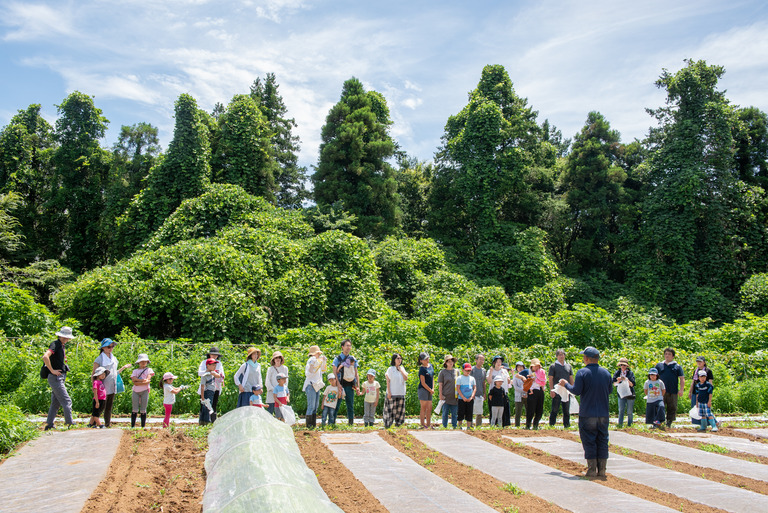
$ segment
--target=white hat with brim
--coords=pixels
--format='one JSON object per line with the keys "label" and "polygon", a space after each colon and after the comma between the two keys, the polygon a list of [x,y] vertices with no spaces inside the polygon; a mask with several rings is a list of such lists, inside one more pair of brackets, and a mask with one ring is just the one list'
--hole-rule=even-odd
{"label": "white hat with brim", "polygon": [[92,375],[93,377],[97,377],[101,375],[106,373],[108,376],[109,372],[109,371],[103,367],[102,368],[101,366],[97,368]]}
{"label": "white hat with brim", "polygon": [[70,327],[66,327],[66,326],[59,329],[61,330],[56,333],[56,336],[64,338],[71,339],[75,338],[72,332],[72,328]]}
{"label": "white hat with brim", "polygon": [[170,372],[165,372],[162,378],[162,381],[164,381],[168,379],[175,379],[178,377],[176,376]]}
{"label": "white hat with brim", "polygon": [[150,361],[147,354],[142,354],[139,354],[135,363],[137,364],[143,361],[147,361],[148,362]]}

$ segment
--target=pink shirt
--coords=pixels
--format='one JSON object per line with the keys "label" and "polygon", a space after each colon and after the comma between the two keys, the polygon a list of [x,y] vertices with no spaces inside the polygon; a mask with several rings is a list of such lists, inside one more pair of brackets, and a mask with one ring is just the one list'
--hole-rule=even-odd
{"label": "pink shirt", "polygon": [[93,389],[96,390],[96,397],[100,400],[105,400],[107,395],[106,390],[104,386],[102,381],[97,379],[98,380],[94,380],[93,385]]}
{"label": "pink shirt", "polygon": [[[132,378],[136,378],[142,380],[150,378],[155,374],[153,370],[148,367],[143,368],[145,369],[138,368],[134,369],[131,375]],[[141,392],[149,390],[150,386],[148,385],[134,385],[132,390],[135,392]]]}
{"label": "pink shirt", "polygon": [[540,367],[534,374],[535,378],[535,382],[530,389],[538,389],[543,388],[546,384],[546,375],[543,369]]}

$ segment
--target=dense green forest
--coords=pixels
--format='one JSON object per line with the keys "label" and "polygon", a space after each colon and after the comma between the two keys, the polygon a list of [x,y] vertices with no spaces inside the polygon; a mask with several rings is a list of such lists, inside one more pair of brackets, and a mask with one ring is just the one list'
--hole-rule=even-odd
{"label": "dense green forest", "polygon": [[[549,324],[576,313],[618,321],[639,314],[654,326],[693,325],[716,328],[768,314],[768,202],[768,116],[757,108],[732,105],[717,84],[726,70],[702,61],[687,61],[679,72],[662,71],[656,85],[667,93],[665,105],[648,107],[650,129],[645,140],[624,141],[601,113],[588,111],[583,129],[570,140],[517,94],[503,66],[486,65],[464,108],[447,119],[441,144],[431,162],[410,158],[390,135],[392,122],[384,96],[352,77],[342,85],[340,99],[327,114],[318,161],[311,172],[298,165],[299,139],[273,73],[256,80],[248,91],[206,113],[188,93],[176,101],[174,135],[165,153],[160,150],[157,128],[145,123],[122,127],[117,141],[108,149],[101,144],[109,122],[90,96],[76,91],[62,101],[53,127],[42,117],[40,104],[21,109],[0,132],[0,242],[3,282],[2,328],[7,335],[35,334],[56,318],[72,318],[91,337],[112,336],[127,328],[142,337],[272,342],[286,330],[387,317],[437,323],[420,329],[438,347],[478,342],[475,324],[503,319],[538,319]],[[592,343],[617,344],[592,335]]]}

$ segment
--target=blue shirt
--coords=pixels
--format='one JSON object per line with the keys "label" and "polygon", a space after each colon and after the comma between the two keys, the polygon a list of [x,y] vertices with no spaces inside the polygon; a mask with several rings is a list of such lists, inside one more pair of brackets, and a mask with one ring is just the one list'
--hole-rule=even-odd
{"label": "blue shirt", "polygon": [[566,382],[565,387],[573,394],[581,397],[581,403],[579,407],[579,417],[609,417],[609,398],[612,388],[612,376],[606,369],[601,367],[597,363],[592,363],[579,370],[576,374],[573,386]]}
{"label": "blue shirt", "polygon": [[713,393],[713,385],[707,382],[702,383],[698,381],[695,385],[695,390],[698,403],[708,403],[710,395]]}
{"label": "blue shirt", "polygon": [[472,395],[476,385],[475,379],[470,375],[463,375],[463,374],[457,378],[456,382],[464,398],[469,399]]}
{"label": "blue shirt", "polygon": [[685,376],[682,368],[676,361],[669,365],[664,362],[660,362],[655,367],[659,373],[659,379],[664,382],[665,388],[665,392],[671,394],[679,394],[679,377]]}

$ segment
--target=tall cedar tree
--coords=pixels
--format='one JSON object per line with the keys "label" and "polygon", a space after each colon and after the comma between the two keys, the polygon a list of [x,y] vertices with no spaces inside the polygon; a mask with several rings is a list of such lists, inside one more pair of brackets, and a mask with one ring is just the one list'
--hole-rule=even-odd
{"label": "tall cedar tree", "polygon": [[564,256],[567,264],[582,273],[593,271],[610,271],[613,266],[616,249],[616,238],[619,232],[619,219],[620,209],[625,196],[623,185],[628,175],[619,164],[622,151],[619,132],[611,129],[610,125],[600,112],[590,112],[585,125],[579,134],[575,136],[571,150],[566,160],[565,167],[561,180],[570,214],[569,239]]}
{"label": "tall cedar tree", "polygon": [[357,228],[355,234],[364,237],[368,236],[381,237],[395,232],[400,222],[399,202],[394,168],[386,161],[395,154],[395,144],[389,135],[389,127],[392,123],[384,96],[374,91],[366,92],[358,79],[352,78],[344,83],[340,101],[330,110],[323,128],[318,165],[312,177],[315,199],[319,207],[329,207],[338,201],[342,202],[344,209],[357,216]]}
{"label": "tall cedar tree", "polygon": [[484,67],[478,87],[469,94],[469,103],[461,112],[449,118],[442,139],[443,144],[436,156],[437,165],[431,191],[430,235],[445,244],[453,247],[460,256],[472,258],[481,244],[498,239],[501,233],[508,232],[506,224],[516,223],[535,224],[530,214],[540,209],[531,186],[531,167],[535,165],[553,166],[556,149],[552,144],[543,140],[540,127],[536,123],[537,113],[527,105],[527,100],[516,96],[511,79],[502,65],[489,65]]}
{"label": "tall cedar tree", "polygon": [[737,122],[734,110],[717,85],[725,70],[719,66],[708,66],[705,62],[686,60],[686,67],[675,73],[664,70],[656,85],[667,90],[666,107],[648,111],[659,120],[660,126],[652,130],[649,137],[652,148],[647,188],[643,203],[638,243],[629,262],[631,283],[644,299],[654,302],[681,321],[710,316],[718,321],[730,318],[733,314],[730,299],[734,298],[741,281],[739,269],[740,233],[738,213],[742,206],[737,168],[735,164],[733,130]]}
{"label": "tall cedar tree", "polygon": [[278,91],[279,86],[273,73],[267,73],[265,81],[257,78],[252,85],[250,95],[257,103],[268,124],[271,135],[272,153],[279,166],[279,172],[275,173],[277,185],[275,195],[278,206],[296,208],[300,207],[305,199],[310,197],[305,185],[307,179],[306,168],[298,166],[299,137],[292,134],[292,130],[297,126],[294,118],[286,118],[287,110],[282,97]]}
{"label": "tall cedar tree", "polygon": [[158,165],[150,170],[146,180],[146,187],[135,196],[125,213],[118,220],[118,232],[117,237],[118,257],[129,255],[148,239],[152,234],[179,205],[185,199],[196,197],[203,193],[205,187],[210,181],[210,153],[205,116],[197,107],[195,99],[187,94],[181,94],[175,105],[175,123],[174,136],[164,157]]}
{"label": "tall cedar tree", "polygon": [[275,203],[276,176],[281,171],[274,158],[270,137],[270,128],[256,101],[247,95],[236,95],[218,119],[219,135],[217,152],[213,159],[212,169],[213,181],[238,185],[251,194],[262,197],[271,203]]}
{"label": "tall cedar tree", "polygon": [[55,136],[59,145],[53,155],[56,184],[60,185],[49,203],[46,215],[59,222],[61,237],[57,248],[64,253],[63,263],[77,273],[105,264],[106,251],[100,221],[104,206],[104,189],[109,169],[109,152],[100,147],[99,140],[104,137],[108,122],[101,110],[95,107],[92,97],[76,91],[70,94],[58,108],[59,117],[55,124]]}
{"label": "tall cedar tree", "polygon": [[44,212],[45,205],[57,189],[54,185],[51,157],[55,147],[53,128],[40,114],[41,106],[34,103],[25,110],[20,110],[0,133],[0,192],[5,193],[13,192],[18,194],[19,202],[13,212],[20,224],[19,231],[23,238],[24,244],[8,257],[9,262],[25,264],[38,259],[57,258],[61,255],[55,251],[60,229]]}

